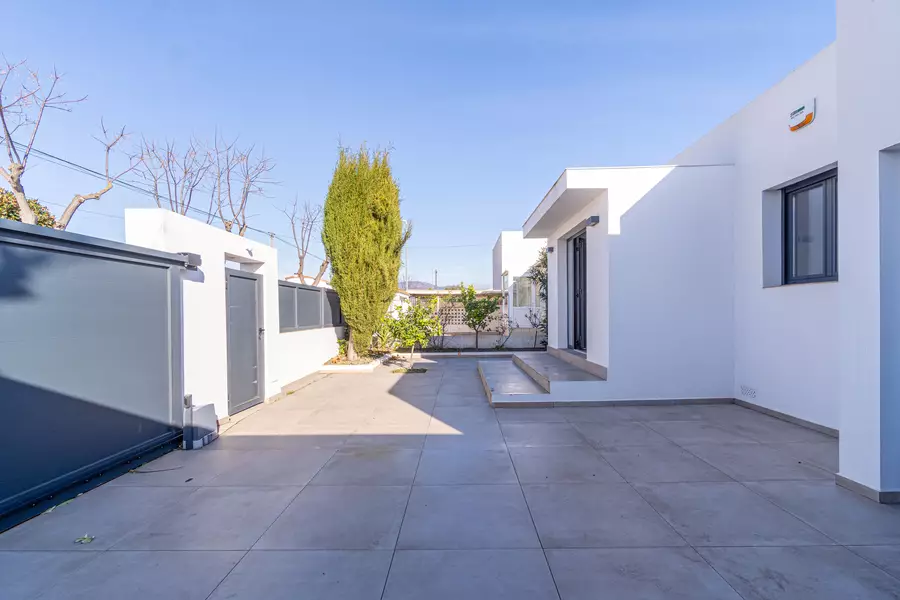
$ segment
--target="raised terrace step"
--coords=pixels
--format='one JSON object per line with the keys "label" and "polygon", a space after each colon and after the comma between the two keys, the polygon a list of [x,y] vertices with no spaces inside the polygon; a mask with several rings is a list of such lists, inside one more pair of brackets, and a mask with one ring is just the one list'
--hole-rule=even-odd
{"label": "raised terrace step", "polygon": [[483,360],[478,362],[478,369],[486,394],[491,405],[508,407],[523,406],[531,406],[536,407],[552,405],[548,392],[539,385],[533,379],[510,360]]}
{"label": "raised terrace step", "polygon": [[603,379],[584,370],[568,362],[547,353],[515,353],[512,360],[519,367],[545,390],[549,393],[553,392],[554,383],[561,384],[572,382],[603,382]]}

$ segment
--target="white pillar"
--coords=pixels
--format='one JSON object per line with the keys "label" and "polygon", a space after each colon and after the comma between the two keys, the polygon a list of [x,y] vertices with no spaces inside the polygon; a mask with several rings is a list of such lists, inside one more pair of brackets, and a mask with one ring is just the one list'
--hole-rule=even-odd
{"label": "white pillar", "polygon": [[838,192],[839,213],[838,222],[840,313],[837,320],[840,328],[840,468],[837,482],[881,501],[900,501],[900,280],[900,159],[895,151],[900,141],[900,115],[893,109],[900,94],[900,44],[895,33],[900,30],[900,3],[888,0],[838,0],[837,76],[839,123]]}

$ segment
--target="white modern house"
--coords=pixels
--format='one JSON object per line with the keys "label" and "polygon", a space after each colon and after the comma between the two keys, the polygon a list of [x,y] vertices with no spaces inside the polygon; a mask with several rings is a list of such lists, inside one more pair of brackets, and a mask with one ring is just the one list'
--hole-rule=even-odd
{"label": "white modern house", "polygon": [[509,315],[510,321],[522,329],[530,327],[528,312],[538,310],[539,304],[536,286],[525,274],[538,259],[540,251],[546,246],[546,238],[525,238],[521,230],[501,232],[493,248],[492,259],[492,287],[503,292],[503,313]]}
{"label": "white modern house", "polygon": [[553,354],[578,361],[606,375],[603,384],[592,383],[590,401],[710,399],[735,399],[840,435],[840,483],[884,502],[900,499],[900,78],[900,3],[895,0],[837,0],[837,40],[665,165],[565,169],[522,227],[526,240],[546,240],[549,249],[549,348]]}

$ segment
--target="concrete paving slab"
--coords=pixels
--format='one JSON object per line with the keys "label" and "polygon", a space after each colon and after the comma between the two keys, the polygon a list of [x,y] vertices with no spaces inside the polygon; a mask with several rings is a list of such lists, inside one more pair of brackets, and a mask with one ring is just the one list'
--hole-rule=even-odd
{"label": "concrete paving slab", "polygon": [[397,550],[384,596],[384,600],[458,600],[463,598],[501,600],[559,600],[544,554],[539,550],[455,550],[421,551]]}
{"label": "concrete paving slab", "polygon": [[131,552],[106,551],[76,572],[60,579],[57,585],[40,597],[49,600],[94,600],[104,598],[126,598],[130,600],[156,600],[160,598],[176,598],[186,600],[205,600],[228,573],[241,559],[243,552],[185,552],[181,551]]}
{"label": "concrete paving slab", "polygon": [[412,492],[398,543],[398,549],[489,549],[536,548],[540,545],[519,485],[461,485],[457,486],[415,486]]}
{"label": "concrete paving slab", "polygon": [[681,546],[686,542],[626,483],[610,483],[606,484],[569,484],[523,485],[525,495],[544,548],[652,547]]}
{"label": "concrete paving slab", "polygon": [[217,588],[209,600],[229,600],[239,598],[263,598],[267,600],[294,600],[300,598],[320,600],[379,600],[383,591],[393,553],[389,551],[254,551],[249,552]]}
{"label": "concrete paving slab", "polygon": [[596,483],[623,482],[622,477],[599,455],[595,449],[588,446],[545,446],[541,447],[523,447],[509,448],[519,481],[524,484],[553,483]]}
{"label": "concrete paving slab", "polygon": [[409,494],[409,487],[399,486],[308,486],[277,519],[253,548],[259,550],[381,550],[394,549]]}
{"label": "concrete paving slab", "polygon": [[750,488],[823,533],[838,543],[847,545],[900,544],[900,506],[879,504],[834,484],[829,481],[794,481],[790,482],[764,482],[747,484]]}
{"label": "concrete paving slab", "polygon": [[626,600],[742,600],[740,596],[691,548],[618,548],[612,549],[547,550],[547,556],[554,579],[564,600],[595,600],[598,596]]}
{"label": "concrete paving slab", "polygon": [[846,600],[850,599],[883,600],[900,598],[900,582],[844,548],[838,547],[782,547],[778,548],[707,548],[698,550],[726,580],[747,600]]}
{"label": "concrete paving slab", "polygon": [[719,483],[690,483],[634,484],[637,490],[692,546],[765,546],[826,545],[832,543],[828,538],[745,487],[738,483],[723,482]]}
{"label": "concrete paving slab", "polygon": [[369,448],[340,448],[310,482],[310,486],[333,485],[343,486],[350,485],[358,485],[407,486],[413,483],[421,451],[417,449],[376,447]]}
{"label": "concrete paving slab", "polygon": [[687,482],[730,481],[729,476],[682,448],[670,444],[665,445],[631,446],[606,447],[600,450],[601,456],[629,482]]}
{"label": "concrete paving slab", "polygon": [[415,479],[416,485],[450,485],[473,484],[518,484],[516,472],[506,450],[479,450],[428,450],[423,452]]}

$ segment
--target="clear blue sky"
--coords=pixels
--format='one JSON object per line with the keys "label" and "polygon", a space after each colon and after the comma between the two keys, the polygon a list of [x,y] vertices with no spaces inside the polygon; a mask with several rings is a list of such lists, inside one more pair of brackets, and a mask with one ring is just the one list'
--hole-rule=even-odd
{"label": "clear blue sky", "polygon": [[[835,39],[833,0],[662,0],[371,2],[263,2],[140,0],[128,2],[9,2],[4,8],[5,27],[0,48],[9,60],[27,59],[32,67],[48,69],[55,65],[65,74],[64,87],[72,96],[89,95],[71,114],[53,113],[46,121],[35,147],[96,168],[101,167],[101,148],[92,140],[101,119],[152,139],[210,138],[216,129],[264,147],[276,160],[278,186],[252,207],[254,226],[286,235],[287,223],[275,209],[295,196],[321,202],[328,186],[338,144],[394,147],[393,166],[400,184],[404,216],[414,222],[415,232],[410,244],[410,278],[428,280],[436,267],[441,282],[490,283],[490,251],[501,229],[518,229],[564,167],[663,163]],[[64,204],[75,191],[91,191],[94,181],[35,159],[24,181],[30,196]],[[73,219],[72,231],[122,240],[122,219],[84,212]],[[83,209],[121,216],[123,207],[146,206],[149,200],[119,189]],[[282,272],[291,270],[290,248],[282,247]]]}

